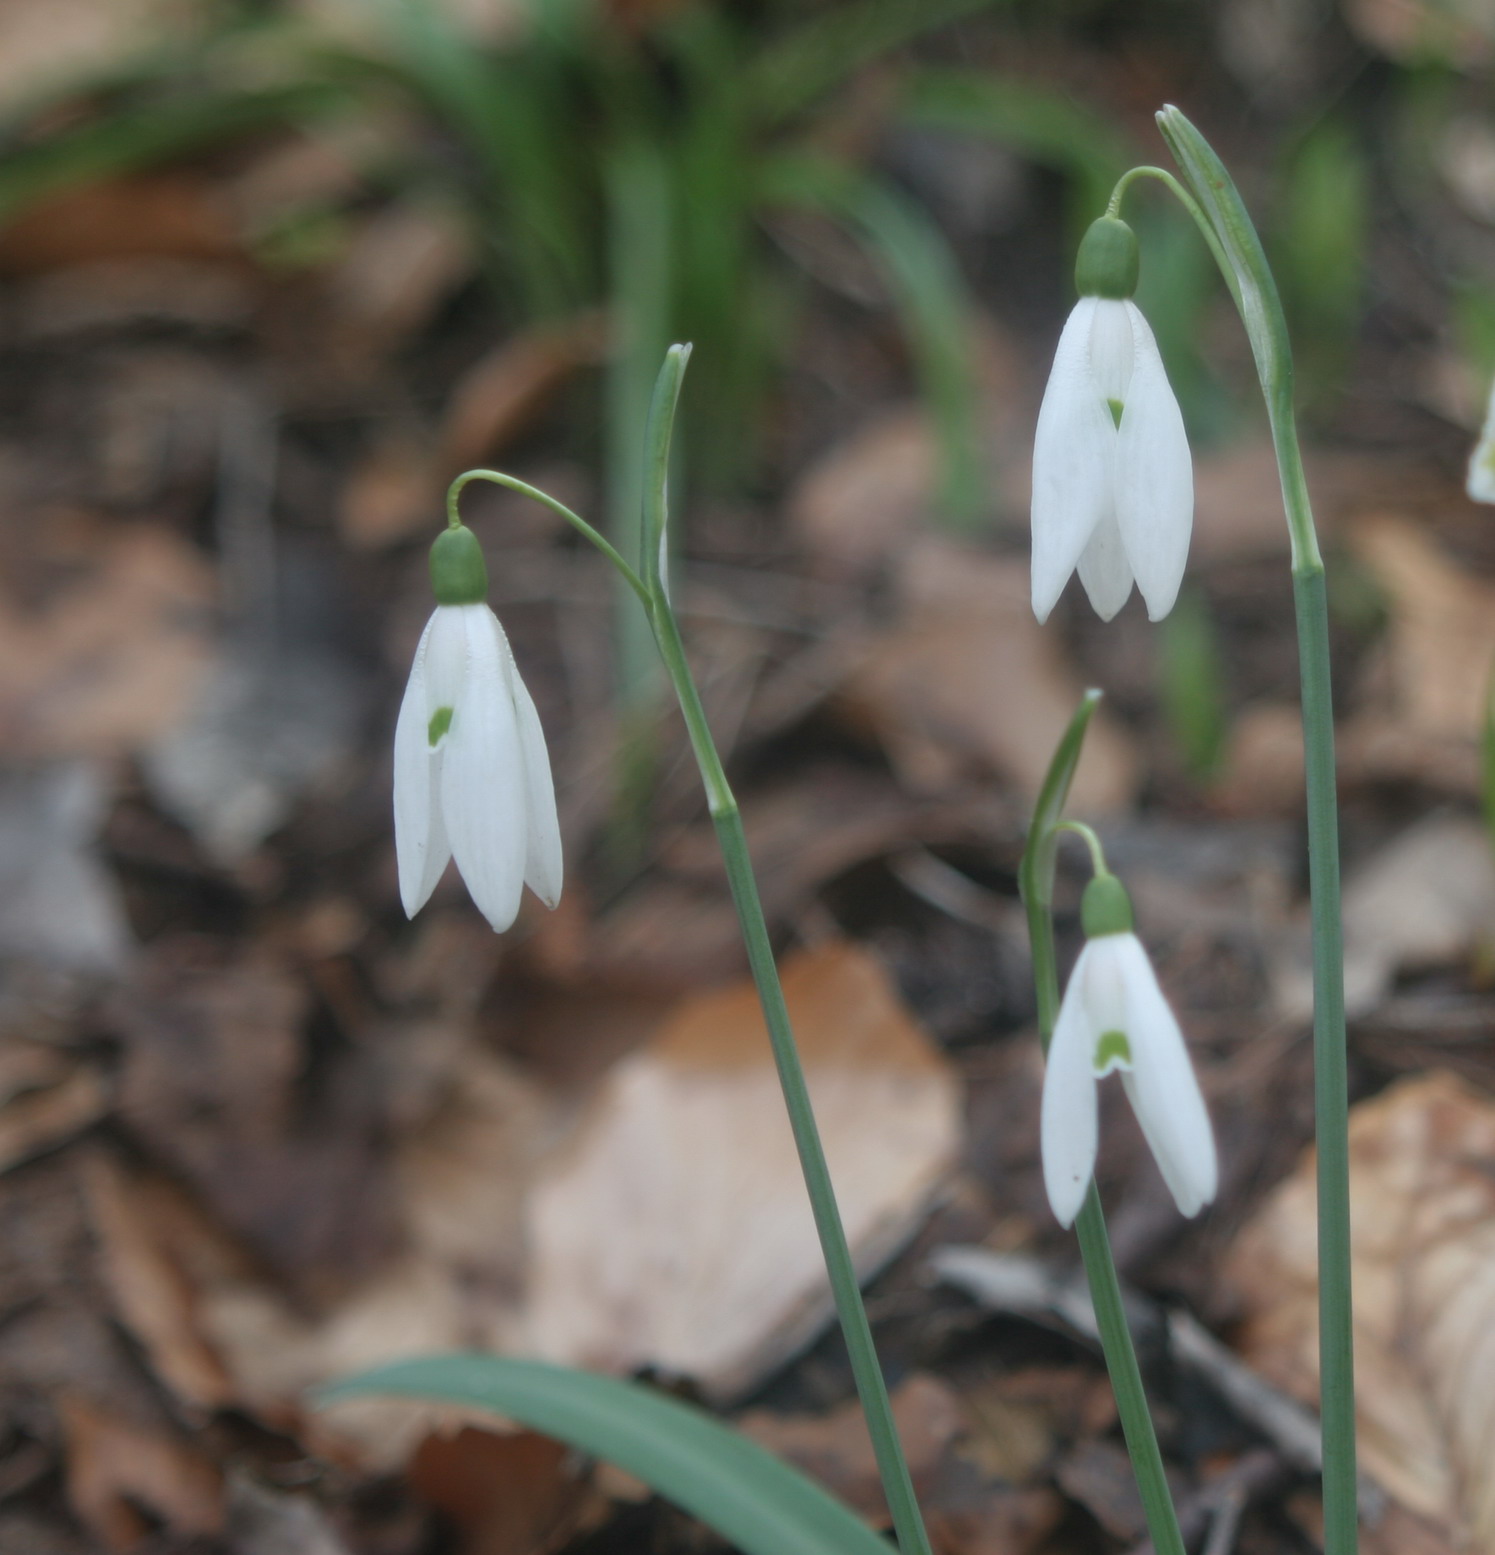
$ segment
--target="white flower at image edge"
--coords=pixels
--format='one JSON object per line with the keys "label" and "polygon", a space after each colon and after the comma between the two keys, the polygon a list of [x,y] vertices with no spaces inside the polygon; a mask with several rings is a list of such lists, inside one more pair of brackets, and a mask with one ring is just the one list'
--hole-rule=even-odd
{"label": "white flower at image edge", "polygon": [[1217,1163],[1210,1121],[1179,1026],[1160,988],[1148,955],[1133,932],[1100,935],[1088,940],[1077,961],[1063,999],[1048,1052],[1041,1107],[1041,1142],[1045,1189],[1056,1218],[1068,1228],[1083,1205],[1097,1154],[1097,1081],[1117,1068],[1143,1133],[1181,1213],[1191,1218],[1216,1197]]}
{"label": "white flower at image edge", "polygon": [[1480,438],[1471,456],[1467,474],[1466,490],[1472,500],[1495,505],[1495,384],[1492,384],[1485,420]]}
{"label": "white flower at image edge", "polygon": [[1192,464],[1182,417],[1147,321],[1132,301],[1086,296],[1074,307],[1062,333],[1037,422],[1033,463],[1032,528],[1032,599],[1037,619],[1046,620],[1075,567],[1101,619],[1110,620],[1126,601],[1135,579],[1153,621],[1163,618],[1174,605],[1184,571],[1193,519]]}
{"label": "white flower at image edge", "polygon": [[449,859],[454,859],[476,905],[496,931],[504,931],[515,921],[525,883],[550,907],[556,906],[562,887],[561,846],[550,764],[536,708],[519,675],[502,626],[486,604],[438,605],[420,640],[397,722],[394,758],[394,818],[400,894],[407,915],[412,917],[431,895]]}

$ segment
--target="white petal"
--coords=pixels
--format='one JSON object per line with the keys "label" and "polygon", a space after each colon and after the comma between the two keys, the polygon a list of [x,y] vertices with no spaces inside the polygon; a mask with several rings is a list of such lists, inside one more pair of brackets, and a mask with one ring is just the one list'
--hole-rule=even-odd
{"label": "white petal", "polygon": [[1150,327],[1134,303],[1126,305],[1134,330],[1135,362],[1119,428],[1115,470],[1115,511],[1127,558],[1152,620],[1159,620],[1172,609],[1184,573],[1193,518],[1192,462],[1181,412],[1168,380]]}
{"label": "white petal", "polygon": [[451,855],[442,820],[438,792],[440,760],[428,744],[429,712],[426,664],[428,645],[437,618],[434,614],[422,634],[400,709],[395,735],[393,790],[395,837],[400,893],[407,916],[413,917],[429,898]]}
{"label": "white petal", "polygon": [[528,830],[524,774],[515,707],[495,620],[486,605],[451,607],[461,618],[466,650],[466,671],[445,746],[441,777],[444,818],[455,860],[476,905],[498,933],[508,929],[517,914],[524,878]]}
{"label": "white petal", "polygon": [[1112,512],[1112,481],[1116,431],[1111,413],[1097,387],[1090,365],[1090,336],[1097,298],[1082,298],[1071,313],[1059,341],[1036,427],[1032,479],[1032,595],[1034,612],[1040,621],[1046,620],[1100,520]]}
{"label": "white petal", "polygon": [[1132,1072],[1122,1074],[1126,1091],[1158,1166],[1182,1214],[1192,1218],[1217,1192],[1217,1160],[1210,1122],[1181,1030],[1160,988],[1148,956],[1133,934],[1106,937],[1115,942],[1124,977],[1128,1038],[1132,1052]]}
{"label": "white petal", "polygon": [[1111,299],[1096,299],[1090,333],[1090,355],[1092,376],[1102,399],[1125,403],[1135,365],[1135,345],[1132,315],[1138,310],[1128,302]]}
{"label": "white petal", "polygon": [[551,767],[543,731],[535,705],[519,673],[501,625],[493,619],[506,660],[516,717],[524,780],[527,827],[527,844],[524,880],[549,908],[555,908],[561,895],[563,868],[561,842]]}
{"label": "white petal", "polygon": [[1093,950],[1093,941],[1082,950],[1061,1004],[1047,1056],[1041,1107],[1041,1152],[1046,1193],[1056,1218],[1066,1228],[1072,1224],[1083,1203],[1093,1172],[1097,1148],[1097,1096],[1092,1061],[1096,1037],[1084,996],[1086,964]]}
{"label": "white petal", "polygon": [[1492,384],[1490,399],[1480,439],[1470,459],[1467,477],[1467,493],[1473,500],[1495,504],[1495,384]]}
{"label": "white petal", "polygon": [[1132,589],[1133,577],[1115,518],[1109,514],[1098,523],[1090,541],[1078,562],[1079,576],[1094,609],[1103,621],[1110,621],[1125,603]]}

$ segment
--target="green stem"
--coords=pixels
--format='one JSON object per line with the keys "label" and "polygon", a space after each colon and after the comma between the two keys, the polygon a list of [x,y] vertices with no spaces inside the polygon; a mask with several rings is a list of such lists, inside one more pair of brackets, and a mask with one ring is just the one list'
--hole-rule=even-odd
{"label": "green stem", "polygon": [[903,1555],[930,1555],[930,1546],[897,1429],[799,1057],[752,868],[738,805],[729,785],[688,666],[674,613],[661,593],[656,595],[652,619],[660,652],[678,698],[703,782],[767,1029],[841,1327],[898,1542]]}
{"label": "green stem", "polygon": [[[1100,1339],[1153,1546],[1158,1555],[1186,1555],[1184,1546],[1125,1313],[1098,1193],[1092,1181],[1075,1227],[1090,1290]],[[1046,1055],[1060,1004],[1051,907],[1041,891],[1030,891],[1025,897],[1034,972],[1040,1042]]]}
{"label": "green stem", "polygon": [[1321,563],[1294,569],[1293,582],[1299,640],[1302,713],[1304,731],[1314,979],[1315,1126],[1317,1149],[1320,1374],[1326,1555],[1354,1555],[1358,1542],[1356,1441],[1352,1315],[1347,1079],[1336,777],[1329,652],[1329,626],[1324,571]]}
{"label": "green stem", "polygon": [[644,477],[640,541],[642,577],[602,535],[567,507],[526,483],[494,471],[470,471],[453,484],[448,501],[449,520],[456,523],[456,497],[467,480],[483,477],[537,499],[565,519],[603,553],[644,605],[658,650],[678,700],[704,786],[767,1029],[841,1327],[893,1524],[902,1555],[932,1555],[898,1434],[797,1049],[752,868],[741,819],[693,679],[670,600],[663,558],[668,520],[668,479],[671,432],[690,346],[671,346],[655,384],[644,443]]}
{"label": "green stem", "polygon": [[1337,800],[1327,602],[1324,571],[1301,459],[1294,411],[1291,343],[1276,284],[1253,222],[1226,167],[1198,130],[1176,108],[1160,112],[1157,123],[1192,191],[1191,213],[1210,231],[1211,243],[1250,339],[1272,431],[1292,549],[1292,574],[1299,646],[1314,967],[1315,1120],[1317,1151],[1320,1375],[1326,1555],[1356,1555],[1358,1534],[1348,1143],[1347,1047],[1344,1008]]}

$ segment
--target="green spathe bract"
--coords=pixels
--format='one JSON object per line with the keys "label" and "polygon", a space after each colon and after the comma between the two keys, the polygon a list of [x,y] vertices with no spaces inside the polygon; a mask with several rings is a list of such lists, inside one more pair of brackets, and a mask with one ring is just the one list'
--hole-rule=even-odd
{"label": "green spathe bract", "polygon": [[1119,218],[1107,215],[1092,222],[1080,244],[1076,258],[1075,279],[1078,295],[1123,300],[1133,297],[1138,284],[1140,265],[1139,245],[1133,229]]}
{"label": "green spathe bract", "polygon": [[765,1450],[704,1413],[645,1386],[545,1363],[475,1353],[445,1355],[406,1361],[360,1375],[323,1392],[318,1401],[325,1406],[356,1397],[399,1396],[478,1408],[525,1426],[627,1470],[669,1500],[698,1517],[746,1555],[889,1555],[889,1545],[843,1504]]}
{"label": "green spathe bract", "polygon": [[486,602],[488,587],[487,570],[479,542],[473,532],[464,525],[458,524],[443,531],[432,545],[429,558],[431,584],[438,603],[444,606],[459,606]]}
{"label": "green spathe bract", "polygon": [[1131,932],[1134,926],[1133,913],[1129,896],[1121,882],[1116,876],[1108,873],[1098,873],[1090,881],[1083,895],[1081,908],[1082,926],[1087,938]]}

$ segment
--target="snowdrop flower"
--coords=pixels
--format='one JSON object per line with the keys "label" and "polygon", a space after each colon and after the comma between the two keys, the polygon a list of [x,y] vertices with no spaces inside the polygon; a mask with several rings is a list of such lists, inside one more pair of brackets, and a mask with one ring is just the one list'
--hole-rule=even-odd
{"label": "snowdrop flower", "polygon": [[1041,1148],[1046,1191],[1056,1218],[1067,1228],[1075,1219],[1087,1194],[1097,1152],[1097,1081],[1119,1069],[1126,1093],[1156,1161],[1181,1213],[1191,1218],[1216,1197],[1217,1163],[1211,1126],[1180,1028],[1161,990],[1146,952],[1133,932],[1130,902],[1117,877],[1099,873],[1087,888],[1081,910],[1087,939],[1064,995],[1049,1048],[1041,1106]]}
{"label": "snowdrop flower", "polygon": [[1479,441],[1471,456],[1467,477],[1467,493],[1473,500],[1485,503],[1495,503],[1495,384],[1492,385],[1485,421]]}
{"label": "snowdrop flower", "polygon": [[542,729],[533,703],[519,675],[505,633],[487,603],[487,574],[475,535],[463,525],[449,527],[431,548],[431,577],[438,604],[420,640],[397,722],[394,761],[394,821],[400,893],[408,917],[427,902],[449,859],[454,859],[474,901],[496,932],[514,923],[525,883],[552,909],[562,890],[562,858],[553,783]]}
{"label": "snowdrop flower", "polygon": [[1033,460],[1032,531],[1032,592],[1035,615],[1044,622],[1076,566],[1092,605],[1103,620],[1110,620],[1126,601],[1135,579],[1153,621],[1164,618],[1175,602],[1185,566],[1193,514],[1192,467],[1183,421],[1149,326],[1132,300],[1139,267],[1136,237],[1125,223],[1108,215],[1093,223],[1079,249],[1075,280],[1081,296],[1063,329],[1038,419]]}

